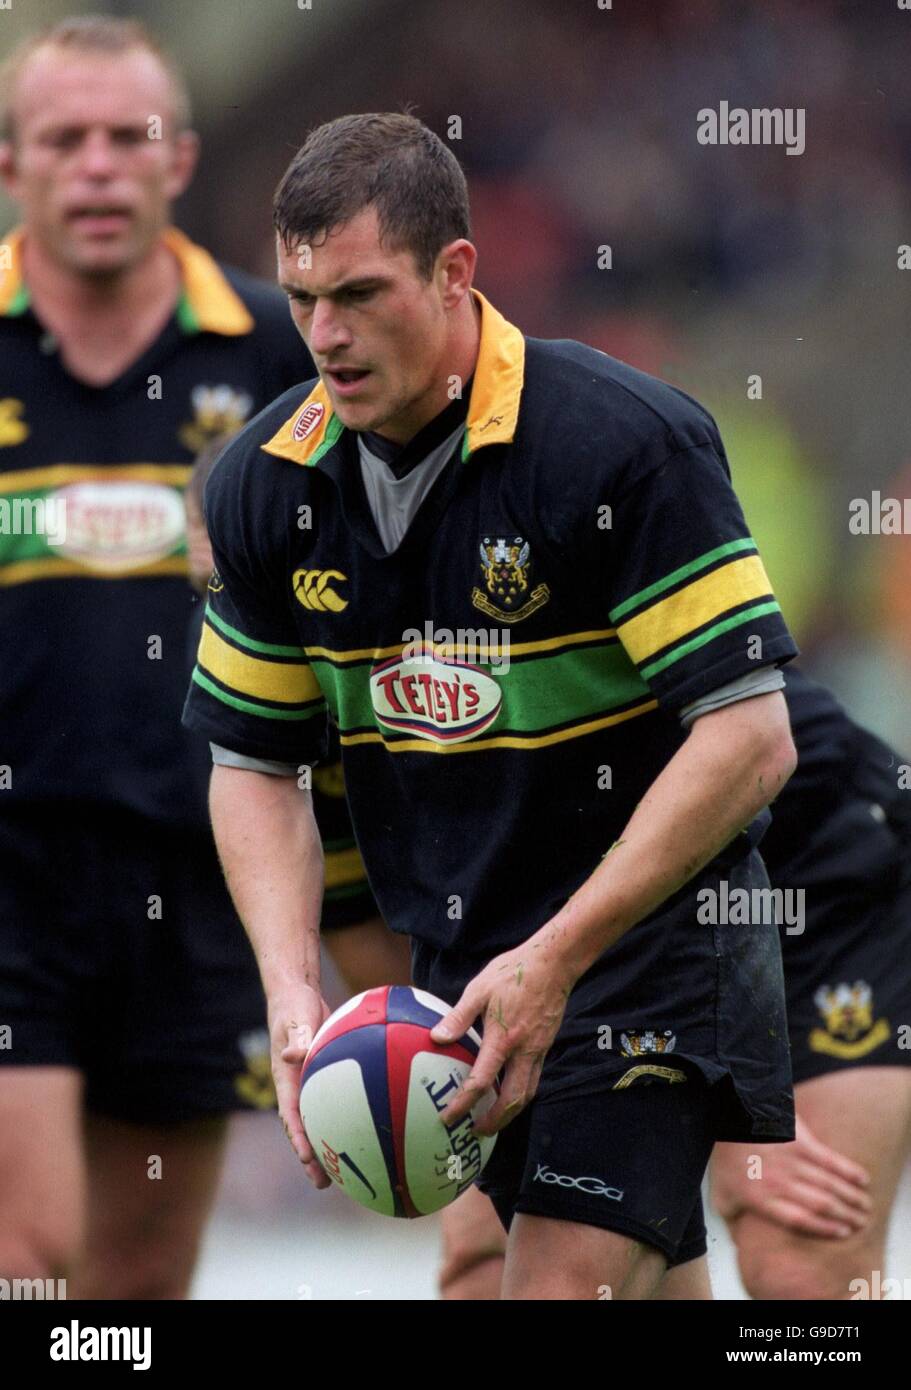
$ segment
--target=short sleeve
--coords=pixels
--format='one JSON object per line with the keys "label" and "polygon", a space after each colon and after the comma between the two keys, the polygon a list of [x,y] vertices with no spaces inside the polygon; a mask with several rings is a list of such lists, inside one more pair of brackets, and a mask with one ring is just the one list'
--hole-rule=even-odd
{"label": "short sleeve", "polygon": [[275,577],[283,572],[278,554],[270,567],[269,555],[249,539],[266,528],[265,498],[258,499],[264,511],[256,516],[257,499],[237,484],[237,471],[230,446],[212,472],[205,494],[205,512],[215,566],[209,586],[201,638],[183,716],[184,725],[224,748],[253,758],[297,764],[313,764],[325,758],[327,745],[327,709],[323,694],[302,647]]}
{"label": "short sleeve", "polygon": [[798,655],[731,483],[720,439],[674,450],[661,462],[652,462],[633,478],[612,507],[609,618],[638,672],[661,705],[676,710],[725,684],[769,665],[779,665]]}

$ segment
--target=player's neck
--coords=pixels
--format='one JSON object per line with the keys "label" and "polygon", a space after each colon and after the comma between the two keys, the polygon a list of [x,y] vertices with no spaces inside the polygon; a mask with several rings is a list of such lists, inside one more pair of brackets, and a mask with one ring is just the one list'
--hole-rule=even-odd
{"label": "player's neck", "polygon": [[176,260],[163,243],[157,243],[141,261],[112,276],[90,276],[78,273],[55,259],[38,240],[26,234],[23,246],[24,277],[37,316],[60,338],[90,322],[98,328],[126,324],[133,330],[129,335],[142,331],[148,316],[169,318],[180,292],[180,271]]}
{"label": "player's neck", "polygon": [[141,262],[118,275],[104,278],[79,275],[53,259],[37,241],[26,236],[23,248],[23,271],[35,314],[59,346],[66,368],[73,376],[91,386],[104,387],[118,378],[157,338],[174,312],[180,290],[180,270],[176,260],[164,244],[157,244]]}
{"label": "player's neck", "polygon": [[439,374],[431,389],[419,401],[412,404],[407,416],[386,423],[375,432],[394,443],[405,445],[452,403],[451,384],[454,378],[463,386],[473,374],[478,356],[480,341],[481,312],[473,296],[468,293],[454,312],[449,342],[441,361]]}

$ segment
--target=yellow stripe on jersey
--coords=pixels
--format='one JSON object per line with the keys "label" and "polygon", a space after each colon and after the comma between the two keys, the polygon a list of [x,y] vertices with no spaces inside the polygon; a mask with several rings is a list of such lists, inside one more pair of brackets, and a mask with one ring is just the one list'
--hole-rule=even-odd
{"label": "yellow stripe on jersey", "polygon": [[627,622],[618,624],[620,638],[633,661],[640,665],[656,652],[684,638],[707,623],[746,602],[771,593],[771,585],[759,555],[751,555],[731,562],[694,581],[679,591],[660,601]]}
{"label": "yellow stripe on jersey", "polygon": [[487,738],[481,737],[457,743],[445,743],[424,739],[400,739],[389,742],[380,732],[365,732],[340,735],[340,743],[346,747],[370,743],[385,744],[388,753],[412,752],[447,755],[470,754],[500,749],[530,750],[549,747],[611,727],[650,712],[658,708],[658,700],[651,699],[630,709],[592,720],[586,720],[578,724],[543,735],[535,736],[504,735]]}
{"label": "yellow stripe on jersey", "polygon": [[309,666],[305,662],[267,661],[240,651],[221,638],[207,622],[203,628],[198,657],[199,665],[231,691],[263,700],[292,704],[299,704],[321,698],[321,690]]}
{"label": "yellow stripe on jersey", "polygon": [[48,578],[78,577],[83,579],[126,580],[138,577],[161,576],[177,576],[186,577],[188,573],[188,564],[186,555],[179,555],[156,561],[146,565],[117,569],[92,568],[89,564],[54,558],[14,562],[0,567],[0,586],[8,586]]}
{"label": "yellow stripe on jersey", "polygon": [[84,481],[101,482],[121,481],[154,483],[180,488],[187,483],[192,465],[144,463],[111,465],[62,463],[39,468],[11,471],[0,475],[0,492],[25,493]]}

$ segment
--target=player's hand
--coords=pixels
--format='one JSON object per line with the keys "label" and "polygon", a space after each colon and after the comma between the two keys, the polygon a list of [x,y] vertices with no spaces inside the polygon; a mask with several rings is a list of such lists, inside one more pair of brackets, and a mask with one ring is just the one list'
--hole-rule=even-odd
{"label": "player's hand", "polygon": [[320,1165],[307,1137],[299,1111],[300,1073],[314,1036],[331,1011],[318,991],[308,986],[300,986],[287,996],[270,998],[268,1010],[272,1068],[280,1117],[287,1136],[308,1176],[318,1189],[331,1186],[331,1181]]}
{"label": "player's hand", "polygon": [[473,1126],[479,1135],[491,1135],[510,1123],[530,1103],[536,1091],[544,1059],[558,1031],[573,981],[564,978],[564,969],[537,944],[530,941],[495,958],[467,985],[458,1003],[431,1032],[432,1040],[441,1044],[460,1037],[483,1015],[483,1041],[471,1071],[455,1098],[440,1115],[444,1124],[450,1127],[470,1111],[483,1094],[490,1090],[501,1068],[506,1067],[497,1101]]}
{"label": "player's hand", "polygon": [[732,1222],[749,1211],[787,1229],[816,1237],[844,1239],[868,1226],[874,1204],[867,1190],[870,1179],[867,1170],[817,1139],[807,1124],[797,1117],[795,1142],[759,1146],[762,1165],[760,1177],[748,1177],[748,1155],[743,1144],[719,1144],[714,1148],[711,1165],[711,1192],[713,1204],[725,1221]]}

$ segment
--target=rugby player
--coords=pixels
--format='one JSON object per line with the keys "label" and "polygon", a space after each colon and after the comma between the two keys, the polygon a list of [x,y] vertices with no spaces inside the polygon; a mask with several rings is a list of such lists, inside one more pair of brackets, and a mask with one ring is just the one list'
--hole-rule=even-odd
{"label": "rugby player", "polygon": [[806,895],[803,931],[783,929],[781,934],[798,1124],[796,1143],[775,1148],[757,1147],[761,1171],[730,1144],[718,1145],[711,1164],[712,1197],[735,1239],[744,1286],[757,1299],[851,1299],[864,1287],[882,1287],[873,1272],[885,1270],[889,1221],[898,1183],[911,1148],[911,1050],[907,1033],[911,987],[907,934],[911,908],[911,793],[906,786],[907,760],[853,721],[828,690],[791,669],[787,675],[787,699],[799,757],[798,770],[773,809],[773,820],[761,848],[774,886]]}
{"label": "rugby player", "polygon": [[[194,457],[205,440],[232,428],[313,369],[280,294],[218,263],[169,224],[169,207],[191,178],[198,148],[180,75],[147,32],[134,23],[93,17],[69,20],[31,39],[9,59],[4,72],[0,169],[23,223],[0,243],[0,586],[3,815],[0,819],[0,1276],[67,1277],[69,1297],[180,1297],[187,1289],[203,1222],[213,1196],[229,1111],[274,1104],[264,1003],[254,959],[224,889],[204,806],[191,793],[192,750],[180,725],[190,610],[182,492]],[[348,897],[326,908],[361,923],[376,913],[355,854],[346,849],[334,870]]]}
{"label": "rugby player", "polygon": [[[339,727],[352,820],[383,918],[412,939],[414,981],[454,1006],[434,1035],[441,1042],[482,1020],[483,1046],[465,1087],[441,1117],[454,1124],[503,1072],[498,1098],[476,1129],[500,1134],[482,1181],[509,1233],[504,1298],[648,1298],[669,1269],[694,1292],[708,1290],[700,1183],[714,1142],[792,1139],[793,1106],[777,928],[771,923],[706,927],[697,920],[697,895],[768,886],[755,845],[795,761],[779,666],[797,654],[730,484],[723,448],[712,418],[688,396],[579,343],[528,339],[471,286],[475,265],[464,176],[452,152],[418,120],[400,113],[347,116],[312,131],[283,178],[275,200],[279,276],[320,378],[288,392],[237,434],[209,481],[205,507],[216,567],[185,721],[215,744],[209,807],[229,886],[257,953],[268,1003],[278,1104],[294,1147],[317,1186],[329,1185],[296,1114],[299,1068],[326,1008],[319,989],[319,840],[295,770],[325,755],[327,707]],[[310,532],[293,527],[300,506],[315,518]],[[490,658],[509,633],[509,666]]]}
{"label": "rugby player", "polygon": [[[797,1120],[795,1143],[771,1146],[716,1145],[710,1167],[713,1201],[731,1229],[746,1290],[756,1299],[848,1299],[860,1286],[877,1287],[872,1271],[885,1269],[885,1246],[896,1187],[911,1146],[911,1048],[902,1044],[901,1023],[909,1017],[911,978],[905,939],[911,906],[911,794],[901,784],[902,757],[852,720],[831,693],[796,668],[787,668],[786,695],[798,759],[797,770],[773,805],[772,823],[760,845],[761,854],[775,888],[792,894],[781,934]],[[490,1201],[474,1187],[443,1213],[444,1257],[439,1281],[444,1298],[498,1299],[506,1242]]]}

